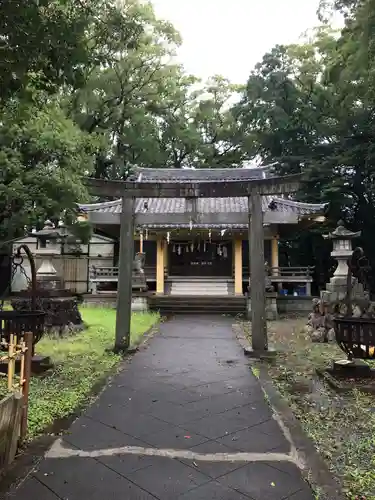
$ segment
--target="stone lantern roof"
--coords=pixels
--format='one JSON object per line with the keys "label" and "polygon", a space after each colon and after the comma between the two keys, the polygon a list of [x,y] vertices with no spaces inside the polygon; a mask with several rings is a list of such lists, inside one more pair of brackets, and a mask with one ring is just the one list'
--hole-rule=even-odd
{"label": "stone lantern roof", "polygon": [[34,237],[41,241],[64,239],[67,235],[64,226],[59,224],[59,227],[56,227],[48,218],[44,223],[43,229],[29,233],[29,236]]}
{"label": "stone lantern roof", "polygon": [[339,219],[336,229],[332,232],[327,235],[323,236],[327,239],[338,240],[338,239],[343,240],[350,240],[358,238],[361,236],[361,231],[355,232],[353,232],[347,229],[344,225],[344,221],[340,220]]}

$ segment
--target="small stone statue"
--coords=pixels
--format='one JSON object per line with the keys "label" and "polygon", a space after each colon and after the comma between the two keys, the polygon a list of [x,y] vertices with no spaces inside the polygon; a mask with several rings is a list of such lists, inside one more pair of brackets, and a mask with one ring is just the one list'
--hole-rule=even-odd
{"label": "small stone statue", "polygon": [[270,273],[271,271],[268,263],[266,260],[265,265],[265,288],[266,292],[273,292],[274,290],[270,277]]}
{"label": "small stone statue", "polygon": [[133,271],[135,271],[141,275],[144,275],[145,255],[145,253],[138,252],[135,256],[134,260],[133,261]]}
{"label": "small stone statue", "polygon": [[134,289],[138,289],[145,290],[147,289],[147,285],[146,278],[144,270],[145,258],[145,253],[138,252],[135,257],[133,261],[133,268],[132,285]]}
{"label": "small stone statue", "polygon": [[312,302],[313,304],[313,310],[308,317],[308,321],[306,331],[310,336],[312,342],[331,342],[334,340],[333,317],[330,311],[328,303],[320,299],[314,298]]}
{"label": "small stone statue", "polygon": [[[274,292],[274,288],[271,281],[270,277],[270,268],[267,261],[265,263],[265,291],[269,293],[270,293]],[[251,291],[251,279],[249,276],[248,292],[250,293]]]}

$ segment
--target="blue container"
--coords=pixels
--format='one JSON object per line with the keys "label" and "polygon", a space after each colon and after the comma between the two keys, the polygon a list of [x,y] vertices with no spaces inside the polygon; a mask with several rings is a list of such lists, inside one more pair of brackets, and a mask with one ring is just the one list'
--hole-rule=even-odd
{"label": "blue container", "polygon": [[306,286],[298,286],[297,288],[296,286],[296,291],[299,297],[300,296],[306,296],[307,292],[306,294]]}

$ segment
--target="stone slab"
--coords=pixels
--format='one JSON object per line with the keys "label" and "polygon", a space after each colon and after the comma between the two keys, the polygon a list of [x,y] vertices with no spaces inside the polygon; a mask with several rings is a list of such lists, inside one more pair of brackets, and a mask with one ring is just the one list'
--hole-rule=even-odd
{"label": "stone slab", "polygon": [[288,454],[288,445],[256,378],[251,372],[249,363],[232,330],[232,319],[226,316],[177,317],[160,325],[160,333],[153,338],[147,348],[136,353],[130,362],[124,362],[122,369],[91,407],[71,427],[61,441],[64,458],[45,458],[18,490],[12,491],[14,500],[33,498],[40,500],[68,499],[72,500],[85,499],[170,500],[246,500],[312,500],[314,496],[295,465],[282,462],[267,462],[267,454],[262,461],[235,460],[232,454],[273,452],[281,454]]}

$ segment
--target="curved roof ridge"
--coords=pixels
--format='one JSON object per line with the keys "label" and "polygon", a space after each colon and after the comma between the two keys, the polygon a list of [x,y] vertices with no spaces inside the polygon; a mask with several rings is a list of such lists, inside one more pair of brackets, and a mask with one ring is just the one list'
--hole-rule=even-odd
{"label": "curved roof ridge", "polygon": [[153,182],[159,182],[163,183],[168,182],[185,183],[189,182],[222,181],[245,180],[257,180],[267,178],[268,167],[264,166],[254,166],[248,167],[232,167],[198,168],[169,168],[163,167],[159,168],[141,167],[137,167],[132,170],[129,180],[133,180],[146,183]]}
{"label": "curved roof ridge", "polygon": [[85,210],[92,210],[104,208],[109,208],[122,204],[122,199],[120,198],[113,201],[104,202],[100,202],[91,204],[77,204],[80,209]]}
{"label": "curved roof ridge", "polygon": [[291,206],[303,208],[322,208],[326,207],[329,203],[312,203],[302,202],[285,198],[277,197],[272,197],[273,200],[277,203],[279,203]]}
{"label": "curved roof ridge", "polygon": [[132,170],[135,172],[140,171],[138,172],[149,171],[184,171],[188,170],[203,171],[207,170],[211,171],[226,170],[224,171],[233,170],[243,170],[260,169],[269,168],[269,166],[259,166],[255,165],[250,167],[209,167],[187,168],[165,167],[136,167]]}

